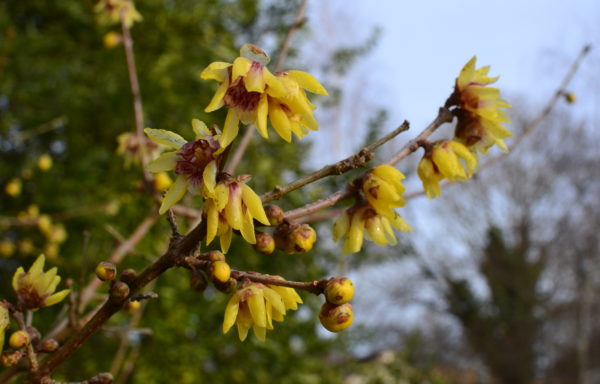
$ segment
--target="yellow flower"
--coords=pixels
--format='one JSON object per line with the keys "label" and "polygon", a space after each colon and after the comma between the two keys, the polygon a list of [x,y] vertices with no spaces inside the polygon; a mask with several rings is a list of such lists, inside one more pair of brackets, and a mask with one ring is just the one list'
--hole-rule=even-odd
{"label": "yellow flower", "polygon": [[2,352],[5,339],[5,332],[7,328],[8,328],[10,324],[9,315],[8,309],[1,303],[0,304],[0,355]]}
{"label": "yellow flower", "polygon": [[307,98],[305,91],[326,95],[326,90],[312,75],[299,71],[288,71],[273,75],[266,67],[270,59],[266,53],[254,45],[246,44],[240,48],[240,57],[236,58],[232,64],[224,62],[214,62],[202,71],[200,78],[217,80],[220,84],[213,98],[204,111],[211,112],[225,106],[229,108],[223,128],[222,146],[226,147],[237,137],[240,121],[246,125],[254,124],[261,135],[267,139],[267,117],[270,117],[272,126],[283,139],[290,142],[292,131],[300,138],[307,133],[307,129],[316,130],[318,125],[311,112],[316,108]]}
{"label": "yellow flower", "polygon": [[223,325],[223,333],[227,333],[236,323],[240,340],[244,341],[248,334],[249,329],[253,328],[255,336],[263,342],[266,338],[266,330],[273,330],[273,321],[283,321],[286,309],[284,301],[278,292],[259,283],[248,282],[244,286],[233,294],[226,307]]}
{"label": "yellow flower", "polygon": [[398,170],[392,166],[388,165],[379,165],[365,174],[362,184],[362,190],[367,200],[379,215],[382,215],[394,221],[397,214],[393,209],[405,206],[405,201],[402,195],[405,189],[401,181],[405,176]]}
{"label": "yellow flower", "polygon": [[120,23],[121,13],[123,16],[125,25],[129,28],[136,22],[140,22],[142,18],[141,14],[136,9],[133,0],[100,0],[94,9],[98,15],[98,23],[107,25]]}
{"label": "yellow flower", "polygon": [[475,69],[476,57],[473,57],[464,67],[456,81],[455,90],[446,106],[448,107],[456,105],[458,107],[454,112],[458,118],[455,134],[456,139],[468,147],[473,148],[485,154],[492,145],[496,144],[504,151],[508,150],[503,140],[514,135],[504,127],[502,123],[510,123],[510,119],[502,108],[510,108],[510,104],[500,98],[500,89],[486,86],[497,81],[498,77],[494,78],[488,78],[489,66]]}
{"label": "yellow flower", "polygon": [[206,198],[203,209],[206,216],[207,224],[207,232],[206,245],[210,244],[216,235],[220,237],[220,244],[223,252],[227,252],[231,243],[232,235],[232,230],[239,230],[246,241],[251,244],[256,244],[256,239],[253,220],[255,219],[265,225],[270,225],[259,196],[248,186],[241,180],[243,177],[236,179],[228,178],[230,179],[220,181],[214,188],[210,187],[205,188]]}
{"label": "yellow flower", "polygon": [[[303,301],[294,288],[286,287],[275,285],[268,285],[269,288],[272,289],[280,295],[283,301],[286,310],[295,310],[298,308],[298,304],[302,304]],[[280,280],[285,280],[280,276],[271,276]]]}
{"label": "yellow flower", "polygon": [[36,310],[42,307],[53,305],[61,301],[70,293],[69,289],[54,293],[61,280],[60,276],[57,276],[57,268],[55,267],[46,272],[43,271],[45,260],[44,255],[40,255],[26,273],[22,267],[18,268],[13,276],[12,285],[17,295],[19,310]]}
{"label": "yellow flower", "polygon": [[343,247],[343,253],[346,254],[359,252],[362,246],[366,228],[367,234],[367,238],[378,245],[395,245],[397,241],[392,227],[402,231],[411,231],[412,229],[397,213],[393,212],[393,217],[379,214],[369,203],[364,202],[356,205],[345,211],[336,221],[333,228],[333,240],[336,241],[342,237],[346,237]]}
{"label": "yellow flower", "polygon": [[[477,164],[477,156],[465,146],[457,141],[442,140],[434,143],[431,147],[427,149],[423,158],[419,163],[417,171],[423,185],[423,187],[429,199],[432,199],[440,195],[440,189],[439,182],[445,178],[451,182],[458,181],[465,181],[471,177]],[[464,162],[464,165],[460,162],[461,158]]]}
{"label": "yellow flower", "polygon": [[201,194],[204,187],[210,191],[214,190],[217,171],[217,153],[220,148],[218,132],[209,130],[203,122],[195,119],[191,121],[196,135],[194,141],[188,142],[177,134],[166,130],[146,128],[144,131],[153,141],[176,150],[163,153],[146,167],[149,172],[157,173],[174,170],[178,176],[166,193],[159,211],[162,215],[183,197],[186,191],[195,194]]}

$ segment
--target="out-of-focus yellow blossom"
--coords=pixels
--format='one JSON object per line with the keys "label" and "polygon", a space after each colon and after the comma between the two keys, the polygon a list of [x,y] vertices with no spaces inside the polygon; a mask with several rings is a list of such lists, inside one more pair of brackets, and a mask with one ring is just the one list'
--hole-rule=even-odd
{"label": "out-of-focus yellow blossom", "polygon": [[13,242],[9,240],[4,240],[0,241],[0,256],[7,257],[9,257],[13,255],[15,251],[15,246]]}
{"label": "out-of-focus yellow blossom", "polygon": [[110,49],[116,47],[122,43],[122,36],[118,33],[114,32],[110,32],[106,33],[103,38],[103,42],[105,47]]}
{"label": "out-of-focus yellow blossom", "polygon": [[224,62],[213,62],[201,72],[201,78],[217,80],[220,84],[213,98],[204,111],[211,112],[225,106],[229,108],[223,129],[222,147],[226,147],[237,137],[240,121],[246,125],[253,124],[264,138],[268,138],[267,123],[268,116],[275,131],[285,140],[290,142],[292,132],[300,138],[307,133],[307,129],[315,130],[319,127],[313,116],[314,105],[308,100],[305,91],[326,95],[326,90],[312,75],[299,71],[289,71],[273,74],[266,67],[270,59],[266,53],[252,44],[244,44],[240,50],[240,57],[236,58],[232,64]]}
{"label": "out-of-focus yellow blossom", "polygon": [[15,197],[21,194],[22,188],[22,184],[20,179],[18,178],[12,178],[5,186],[5,193],[11,197]]}
{"label": "out-of-focus yellow blossom", "polygon": [[218,149],[220,150],[219,133],[214,127],[212,131],[202,122],[194,118],[192,124],[195,135],[194,141],[188,142],[176,133],[166,130],[146,128],[144,131],[153,141],[176,150],[165,152],[146,166],[149,172],[157,173],[174,170],[178,176],[166,193],[159,211],[162,215],[183,197],[186,191],[195,194],[202,194],[202,188],[206,188],[209,193],[214,192],[216,182]]}
{"label": "out-of-focus yellow blossom", "polygon": [[273,321],[283,321],[286,310],[284,301],[278,292],[260,283],[248,282],[240,289],[235,292],[227,304],[224,317],[223,328],[223,333],[227,333],[236,323],[240,340],[244,341],[248,334],[249,329],[252,328],[256,337],[263,342],[266,338],[266,330],[273,330]]}
{"label": "out-of-focus yellow blossom", "polygon": [[116,153],[124,157],[125,164],[124,165],[127,170],[132,164],[139,164],[140,160],[141,144],[143,144],[146,156],[151,160],[157,158],[160,153],[164,148],[163,146],[156,143],[147,137],[139,138],[135,133],[129,132],[121,133],[117,138],[118,145]]}
{"label": "out-of-focus yellow blossom", "polygon": [[98,15],[98,23],[107,25],[120,23],[122,14],[125,25],[129,28],[136,22],[140,22],[142,18],[141,14],[136,9],[133,0],[101,0],[94,8]]}
{"label": "out-of-focus yellow blossom", "polygon": [[485,154],[492,145],[497,144],[504,152],[509,151],[503,140],[514,135],[504,127],[502,123],[510,123],[510,119],[502,108],[510,108],[510,104],[501,98],[499,88],[487,87],[497,81],[498,77],[492,78],[488,76],[489,66],[475,69],[476,57],[473,57],[464,67],[456,81],[455,90],[446,106],[448,107],[456,105],[458,108],[454,112],[458,118],[455,134],[456,139],[468,147],[475,149]]}
{"label": "out-of-focus yellow blossom", "polygon": [[412,229],[400,216],[392,210],[393,214],[391,218],[387,216],[379,214],[369,203],[364,202],[356,205],[346,210],[336,221],[333,228],[333,238],[335,242],[342,237],[346,238],[344,242],[343,249],[343,254],[355,253],[359,251],[362,247],[366,229],[367,239],[379,245],[395,245],[397,241],[392,227],[402,231],[411,231]]}
{"label": "out-of-focus yellow blossom", "polygon": [[[441,191],[439,182],[445,178],[451,182],[457,181],[465,181],[472,177],[473,172],[477,165],[477,156],[458,141],[443,140],[434,143],[431,148],[427,149],[423,158],[419,163],[417,171],[423,185],[423,187],[429,199],[439,196]],[[460,162],[462,158],[464,165]]]}
{"label": "out-of-focus yellow blossom", "polygon": [[29,254],[33,253],[34,249],[34,245],[31,239],[21,239],[18,244],[19,252],[23,254]]}
{"label": "out-of-focus yellow blossom", "polygon": [[52,168],[53,164],[53,162],[52,157],[48,154],[42,154],[38,159],[37,165],[40,170],[45,172]]}
{"label": "out-of-focus yellow blossom", "polygon": [[7,328],[8,328],[10,324],[9,315],[8,309],[1,303],[0,304],[0,355],[2,352],[5,339],[5,332]]}
{"label": "out-of-focus yellow blossom", "polygon": [[243,180],[243,176],[236,179],[232,178],[220,181],[215,187],[205,188],[205,200],[203,208],[207,223],[207,230],[206,245],[210,244],[216,235],[220,237],[220,244],[223,252],[227,252],[231,243],[233,230],[239,230],[246,241],[251,244],[256,244],[256,239],[253,220],[255,219],[265,225],[270,225],[260,198]]}
{"label": "out-of-focus yellow blossom", "polygon": [[44,255],[40,255],[26,273],[22,267],[19,267],[13,276],[12,283],[13,288],[17,295],[18,304],[19,310],[36,310],[42,307],[53,305],[61,301],[70,293],[69,289],[63,290],[55,293],[56,288],[62,279],[57,274],[57,267],[52,268],[46,272],[43,271],[45,260]]}
{"label": "out-of-focus yellow blossom", "polygon": [[[281,297],[283,301],[286,310],[297,310],[298,304],[302,304],[303,301],[294,288],[286,287],[275,285],[268,285],[268,287],[272,289],[278,293]],[[285,280],[280,276],[272,276],[275,278],[281,280]]]}
{"label": "out-of-focus yellow blossom", "polygon": [[39,229],[44,235],[49,236],[51,235],[52,230],[53,226],[52,224],[52,220],[50,216],[46,214],[43,214],[38,218],[37,225]]}

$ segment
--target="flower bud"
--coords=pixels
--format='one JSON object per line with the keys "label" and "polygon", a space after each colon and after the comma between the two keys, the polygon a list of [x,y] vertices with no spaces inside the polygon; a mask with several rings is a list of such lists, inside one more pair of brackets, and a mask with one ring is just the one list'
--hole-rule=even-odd
{"label": "flower bud", "polygon": [[345,277],[336,277],[328,280],[325,290],[325,295],[327,302],[337,305],[345,304],[351,300],[354,294],[354,286],[351,280]]}
{"label": "flower bud", "polygon": [[105,47],[110,49],[115,47],[122,43],[122,36],[119,34],[115,32],[109,32],[105,34],[103,38],[103,42]]}
{"label": "flower bud", "polygon": [[169,176],[166,172],[160,172],[154,175],[154,177],[153,186],[156,191],[163,191],[169,189],[173,182]]}
{"label": "flower bud", "polygon": [[111,281],[115,279],[117,272],[117,268],[115,264],[109,262],[103,261],[98,264],[95,271],[98,278],[103,281]]}
{"label": "flower bud", "polygon": [[41,352],[48,353],[52,353],[56,351],[59,347],[59,342],[54,339],[47,339],[43,341],[39,347],[39,351]]}
{"label": "flower bud", "polygon": [[15,332],[10,336],[9,343],[10,347],[14,349],[19,349],[24,347],[30,343],[30,337],[28,333],[22,330],[20,330]]}
{"label": "flower bud", "polygon": [[291,237],[294,243],[294,253],[303,253],[307,252],[311,250],[317,238],[316,231],[311,227],[307,224],[303,224],[291,232]]}
{"label": "flower bud", "polygon": [[141,302],[139,301],[128,301],[125,306],[125,308],[129,314],[133,315],[141,306]]}
{"label": "flower bud", "polygon": [[113,283],[111,287],[110,292],[111,297],[120,299],[124,299],[128,297],[130,292],[129,285],[126,283],[121,281],[117,281]]}
{"label": "flower bud", "polygon": [[567,103],[572,104],[576,102],[577,98],[575,94],[570,92],[566,92],[568,93],[564,93],[565,101],[566,99]]}
{"label": "flower bud", "polygon": [[193,290],[197,292],[203,292],[207,287],[208,286],[208,282],[205,276],[200,272],[196,271],[192,271],[192,275],[190,281],[190,288]]}
{"label": "flower bud", "polygon": [[23,355],[23,351],[5,351],[0,357],[0,363],[5,367],[10,367],[16,365],[22,357]]}
{"label": "flower bud", "polygon": [[353,321],[352,305],[347,303],[337,306],[326,302],[323,305],[319,314],[320,321],[324,328],[332,332],[339,332],[349,327]]}
{"label": "flower bud", "polygon": [[278,225],[282,223],[285,217],[285,215],[283,211],[279,206],[275,205],[269,205],[265,207],[264,208],[265,212],[268,219],[271,225],[274,226]]}
{"label": "flower bud", "polygon": [[210,261],[225,261],[225,256],[222,252],[217,250],[214,250],[209,252],[202,255],[201,258]]}
{"label": "flower bud", "polygon": [[272,236],[267,233],[261,232],[256,232],[256,244],[253,245],[254,249],[258,252],[266,255],[270,254],[274,251],[275,247],[275,242]]}
{"label": "flower bud", "polygon": [[209,267],[210,276],[214,282],[222,283],[226,283],[229,279],[231,274],[231,270],[229,265],[224,261],[214,261]]}
{"label": "flower bud", "polygon": [[120,280],[128,284],[131,284],[137,276],[137,274],[135,270],[131,268],[129,268],[122,271],[120,276]]}

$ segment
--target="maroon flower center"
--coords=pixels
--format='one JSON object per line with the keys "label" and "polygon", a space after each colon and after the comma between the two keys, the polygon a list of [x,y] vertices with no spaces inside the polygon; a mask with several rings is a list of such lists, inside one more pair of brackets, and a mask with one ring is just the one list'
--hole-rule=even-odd
{"label": "maroon flower center", "polygon": [[198,185],[202,183],[202,177],[205,167],[214,159],[213,155],[220,147],[219,143],[211,138],[188,142],[177,151],[178,158],[176,162],[175,173],[179,175],[187,175],[191,183]]}
{"label": "maroon flower center", "polygon": [[224,97],[224,105],[229,108],[238,108],[245,112],[253,111],[257,108],[261,95],[259,92],[248,92],[246,89],[243,81],[243,77],[238,77],[238,79],[229,86]]}

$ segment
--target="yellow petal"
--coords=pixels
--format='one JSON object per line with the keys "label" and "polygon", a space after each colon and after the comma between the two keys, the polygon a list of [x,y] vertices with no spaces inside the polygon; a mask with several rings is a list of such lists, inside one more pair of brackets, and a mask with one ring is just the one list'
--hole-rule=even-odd
{"label": "yellow petal", "polygon": [[177,152],[165,152],[158,157],[147,165],[146,170],[153,173],[156,173],[168,171],[175,169],[177,158]]}
{"label": "yellow petal", "polygon": [[200,77],[203,79],[209,79],[216,80],[222,82],[229,77],[229,73],[228,68],[231,67],[231,63],[221,62],[214,62],[210,64],[201,72]]}
{"label": "yellow petal", "polygon": [[37,258],[33,264],[28,271],[32,278],[36,279],[40,276],[39,275],[43,273],[43,271],[45,260],[45,256],[42,254],[37,257]]}
{"label": "yellow petal", "polygon": [[336,242],[348,232],[350,225],[350,217],[347,211],[344,211],[340,217],[335,221],[333,228],[333,241]]}
{"label": "yellow petal", "polygon": [[233,109],[229,109],[224,123],[223,132],[221,136],[221,144],[223,150],[226,147],[237,137],[239,129],[239,118],[237,112]]}
{"label": "yellow petal", "polygon": [[254,324],[260,327],[266,327],[266,315],[265,302],[262,289],[257,288],[252,290],[253,294],[247,299],[248,307],[250,310]]}
{"label": "yellow petal", "polygon": [[177,134],[173,132],[161,129],[144,128],[144,132],[149,138],[158,143],[172,148],[177,149],[181,148],[187,141]]}
{"label": "yellow petal", "polygon": [[257,114],[256,121],[256,126],[258,131],[263,138],[268,138],[267,124],[268,108],[268,97],[263,94],[260,99],[258,105],[256,113]]}
{"label": "yellow petal", "polygon": [[220,243],[221,249],[223,253],[227,253],[230,247],[232,239],[232,230],[231,228],[227,228],[227,229],[220,237]]}
{"label": "yellow petal", "polygon": [[260,340],[264,342],[266,339],[266,324],[265,327],[259,326],[255,324],[253,327],[253,330],[256,337]]}
{"label": "yellow petal", "polygon": [[195,138],[196,140],[203,139],[207,136],[208,136],[212,135],[212,133],[204,122],[198,119],[194,119],[193,118],[192,123],[193,130],[196,136]]}
{"label": "yellow petal", "polygon": [[266,90],[269,95],[276,98],[283,98],[289,94],[278,78],[271,73],[265,66],[263,72],[263,77],[267,85],[268,86]]}
{"label": "yellow petal", "polygon": [[64,299],[70,292],[70,289],[66,289],[58,292],[50,296],[44,301],[44,305],[46,306],[50,306],[58,303]]}
{"label": "yellow petal", "polygon": [[187,179],[184,175],[179,175],[173,184],[169,189],[165,195],[162,202],[161,206],[159,210],[159,214],[163,214],[180,200],[185,194],[188,184]]}
{"label": "yellow petal", "polygon": [[220,183],[215,186],[214,192],[215,194],[214,201],[217,211],[221,212],[225,208],[228,203],[229,199],[229,186],[224,183]]}
{"label": "yellow petal", "polygon": [[218,212],[214,204],[212,199],[210,199],[205,202],[206,206],[207,225],[206,246],[210,244],[214,238],[216,236],[219,222]]}
{"label": "yellow petal", "polygon": [[[370,238],[370,239],[378,245],[385,245],[389,243],[386,236],[384,232],[384,228],[382,222],[381,216],[377,216],[367,220],[365,227]],[[385,218],[382,220],[386,220]]]}
{"label": "yellow petal", "polygon": [[234,229],[239,230],[242,228],[243,215],[242,208],[242,191],[238,183],[233,183],[229,185],[229,200],[224,210],[225,216],[229,225]]}
{"label": "yellow petal", "polygon": [[13,276],[12,282],[12,286],[15,292],[18,292],[19,288],[19,282],[21,278],[21,275],[25,274],[23,267],[19,266],[15,272]]}
{"label": "yellow petal", "polygon": [[252,61],[243,57],[239,57],[234,60],[233,64],[231,81],[232,83],[236,81],[238,77],[242,76],[246,76],[252,65]]}
{"label": "yellow petal", "polygon": [[280,105],[275,106],[270,103],[269,108],[269,114],[271,122],[274,128],[281,138],[282,137],[286,142],[291,142],[291,128],[289,120],[286,113],[278,106]]}
{"label": "yellow petal", "polygon": [[209,104],[204,111],[208,113],[216,110],[220,108],[224,105],[224,97],[226,93],[229,86],[229,80],[227,79],[222,83],[220,84],[215,93]]}
{"label": "yellow petal", "polygon": [[223,334],[227,333],[235,323],[237,318],[239,307],[239,297],[236,291],[232,296],[228,302],[226,306],[224,317],[223,326]]}
{"label": "yellow petal", "polygon": [[284,315],[286,310],[285,309],[284,301],[283,300],[281,296],[277,292],[270,288],[263,289],[263,293],[268,303],[272,306],[274,310],[280,314]]}
{"label": "yellow petal", "polygon": [[209,162],[205,168],[203,172],[203,182],[206,189],[211,197],[214,196],[215,187],[216,183],[217,165],[215,159],[214,161]]}
{"label": "yellow petal", "polygon": [[242,223],[240,230],[243,238],[250,244],[256,244],[256,240],[253,222],[252,217],[249,210],[246,210],[243,218]]}
{"label": "yellow petal", "polygon": [[351,222],[350,227],[344,247],[343,252],[346,253],[355,253],[360,251],[363,242],[364,232],[364,223],[361,218],[359,214],[354,214]]}
{"label": "yellow petal", "polygon": [[328,95],[327,91],[325,89],[314,76],[302,71],[292,70],[287,71],[289,77],[295,81],[303,88],[315,94]]}
{"label": "yellow petal", "polygon": [[254,92],[263,93],[265,89],[266,83],[265,85],[265,80],[263,76],[263,71],[264,67],[251,66],[245,78],[244,79],[244,83],[245,87],[248,92]]}
{"label": "yellow petal", "polygon": [[270,223],[267,217],[263,207],[262,202],[260,198],[249,186],[245,184],[241,184],[242,190],[242,198],[252,217],[263,224],[268,226]]}

